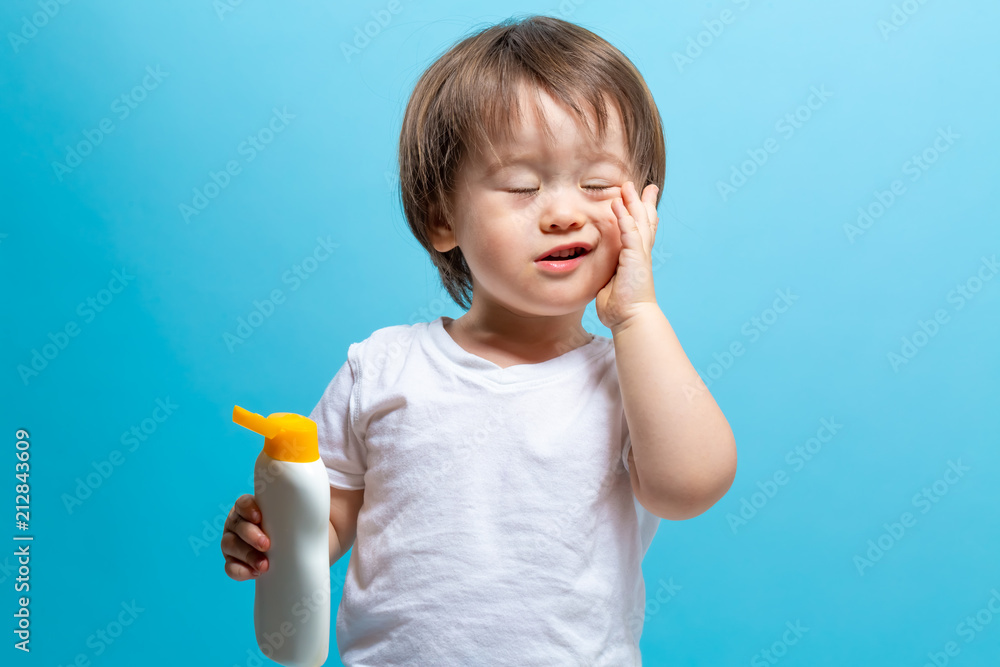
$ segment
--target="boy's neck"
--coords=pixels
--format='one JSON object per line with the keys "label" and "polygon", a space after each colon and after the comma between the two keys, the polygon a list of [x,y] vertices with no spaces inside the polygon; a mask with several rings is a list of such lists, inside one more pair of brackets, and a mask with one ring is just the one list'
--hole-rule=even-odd
{"label": "boy's neck", "polygon": [[459,345],[471,353],[485,358],[503,367],[523,363],[539,363],[554,358],[590,342],[594,336],[583,329],[581,322],[584,311],[553,317],[522,317],[506,312],[502,316],[481,314],[471,310],[458,319],[444,318],[444,328]]}

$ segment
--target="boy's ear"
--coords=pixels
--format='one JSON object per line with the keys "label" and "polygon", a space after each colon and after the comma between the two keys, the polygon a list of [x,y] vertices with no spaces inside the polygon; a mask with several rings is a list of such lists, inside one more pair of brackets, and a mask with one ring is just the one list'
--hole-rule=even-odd
{"label": "boy's ear", "polygon": [[453,230],[451,226],[443,217],[437,204],[431,204],[429,208],[428,219],[428,236],[434,248],[439,252],[443,253],[455,248],[457,244]]}

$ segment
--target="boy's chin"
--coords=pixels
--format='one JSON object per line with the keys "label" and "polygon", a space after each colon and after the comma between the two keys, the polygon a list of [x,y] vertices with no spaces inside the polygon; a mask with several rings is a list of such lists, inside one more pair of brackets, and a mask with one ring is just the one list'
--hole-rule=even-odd
{"label": "boy's chin", "polygon": [[550,301],[544,308],[544,314],[555,317],[570,315],[584,311],[596,298],[596,293],[591,296],[583,296],[582,298],[574,299],[567,298],[558,301],[558,303]]}

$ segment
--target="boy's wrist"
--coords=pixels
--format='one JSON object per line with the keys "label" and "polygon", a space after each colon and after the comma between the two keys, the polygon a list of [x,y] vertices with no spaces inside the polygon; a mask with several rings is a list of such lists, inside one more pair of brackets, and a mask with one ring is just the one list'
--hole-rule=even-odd
{"label": "boy's wrist", "polygon": [[610,327],[613,337],[621,334],[633,328],[644,326],[644,323],[650,321],[665,317],[659,305],[655,302],[645,302],[643,303],[634,305],[629,314],[621,321]]}

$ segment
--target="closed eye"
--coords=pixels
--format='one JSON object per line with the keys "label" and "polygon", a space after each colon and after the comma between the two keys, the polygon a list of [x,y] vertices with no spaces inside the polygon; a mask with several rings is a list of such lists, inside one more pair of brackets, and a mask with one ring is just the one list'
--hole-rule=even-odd
{"label": "closed eye", "polygon": [[[511,189],[507,192],[522,194],[532,194],[537,193],[538,189],[536,188],[527,188],[523,189]],[[603,186],[592,185],[588,186],[582,186],[586,189],[598,191],[608,190],[613,188],[615,186]]]}

